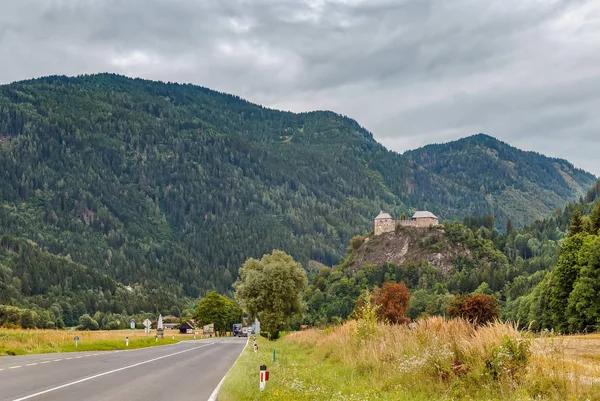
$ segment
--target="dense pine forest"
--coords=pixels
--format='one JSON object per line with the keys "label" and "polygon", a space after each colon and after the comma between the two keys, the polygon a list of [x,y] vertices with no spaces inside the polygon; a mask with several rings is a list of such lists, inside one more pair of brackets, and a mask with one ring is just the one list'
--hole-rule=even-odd
{"label": "dense pine forest", "polygon": [[[214,289],[229,295],[240,266],[247,257],[257,257],[281,248],[306,266],[312,260],[332,267],[345,257],[345,245],[354,235],[367,232],[380,209],[395,215],[427,208],[447,221],[494,214],[493,228],[505,227],[508,217],[516,230],[584,195],[597,179],[567,162],[521,151],[482,134],[449,144],[431,146],[401,155],[387,150],[354,120],[331,112],[292,113],[267,109],[235,97],[197,86],[155,82],[107,74],[73,77],[54,76],[0,86],[0,277],[0,303],[16,308],[39,310],[40,320],[71,325],[83,313],[132,314],[147,311],[179,312],[189,300]],[[522,242],[507,240],[503,252],[526,268],[532,262],[520,255]],[[523,285],[533,287],[537,278]],[[134,291],[123,289],[130,283]]]}

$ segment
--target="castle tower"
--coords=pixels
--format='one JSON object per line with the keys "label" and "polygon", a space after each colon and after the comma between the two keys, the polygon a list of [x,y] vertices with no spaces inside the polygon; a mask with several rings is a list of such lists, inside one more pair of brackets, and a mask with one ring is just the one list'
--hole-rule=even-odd
{"label": "castle tower", "polygon": [[374,225],[374,235],[379,235],[383,233],[389,232],[393,232],[395,229],[395,225],[394,221],[390,215],[386,212],[380,211],[380,214],[375,218]]}

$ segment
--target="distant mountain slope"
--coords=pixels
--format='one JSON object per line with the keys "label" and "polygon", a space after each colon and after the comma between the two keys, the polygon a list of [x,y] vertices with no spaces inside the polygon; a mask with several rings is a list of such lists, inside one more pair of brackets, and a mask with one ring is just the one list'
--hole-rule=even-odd
{"label": "distant mountain slope", "polygon": [[[404,156],[387,150],[355,121],[331,112],[292,113],[266,109],[235,97],[197,86],[155,82],[108,74],[74,77],[55,76],[0,86],[0,234],[29,238],[53,254],[62,255],[124,283],[140,283],[146,288],[163,288],[171,294],[196,296],[212,288],[229,292],[241,263],[248,257],[258,257],[274,248],[285,250],[304,263],[311,259],[330,265],[342,258],[346,242],[354,235],[370,230],[374,215],[382,208],[397,217],[402,213],[427,208],[445,220],[496,211],[502,216],[510,215],[515,223],[530,221],[578,197],[580,188],[590,185],[593,176],[568,167],[568,163],[523,152],[494,150],[493,139],[481,136],[468,139],[469,146],[436,145]],[[475,174],[483,162],[488,163],[487,174]]]}
{"label": "distant mountain slope", "polygon": [[550,158],[534,152],[525,152],[487,135],[479,134],[450,143],[431,145],[412,151],[406,152],[405,156],[410,157],[415,163],[441,178],[456,190],[469,191],[473,197],[472,202],[478,210],[474,214],[493,214],[498,222],[503,223],[509,216],[518,227],[549,216],[558,205],[563,205],[566,199],[572,200],[584,195],[596,181],[596,177],[580,169],[575,168],[572,164],[562,159]]}

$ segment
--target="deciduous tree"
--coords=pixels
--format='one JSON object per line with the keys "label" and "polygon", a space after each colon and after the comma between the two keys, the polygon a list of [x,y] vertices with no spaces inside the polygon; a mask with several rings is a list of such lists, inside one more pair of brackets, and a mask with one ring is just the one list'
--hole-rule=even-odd
{"label": "deciduous tree", "polygon": [[261,323],[261,329],[269,334],[272,339],[277,338],[280,332],[285,326],[289,317],[299,312],[303,309],[301,294],[307,283],[306,273],[300,264],[296,263],[292,257],[281,251],[275,250],[270,254],[266,254],[259,260],[251,258],[244,263],[239,272],[240,277],[234,285],[236,292],[235,297],[252,319],[257,316]]}
{"label": "deciduous tree", "polygon": [[206,325],[214,323],[214,328],[217,333],[221,334],[231,329],[234,323],[238,323],[242,321],[242,310],[232,299],[220,294],[213,290],[207,293],[205,297],[200,300],[194,316],[199,324]]}

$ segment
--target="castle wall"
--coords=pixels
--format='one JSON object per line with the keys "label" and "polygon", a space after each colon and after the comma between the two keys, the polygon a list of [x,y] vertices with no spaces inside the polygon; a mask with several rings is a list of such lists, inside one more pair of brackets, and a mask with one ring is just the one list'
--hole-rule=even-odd
{"label": "castle wall", "polygon": [[439,224],[439,220],[434,218],[418,218],[420,219],[412,220],[404,220],[399,221],[400,226],[409,227],[427,228],[431,226],[435,226]]}
{"label": "castle wall", "polygon": [[417,227],[417,221],[415,220],[402,220],[398,221],[398,223],[400,226],[407,227]]}
{"label": "castle wall", "polygon": [[374,233],[374,235],[379,235],[383,233],[396,231],[395,230],[395,223],[393,219],[383,219],[379,220],[375,220]]}
{"label": "castle wall", "polygon": [[400,220],[396,221],[392,219],[383,219],[375,220],[374,231],[374,235],[380,235],[384,233],[391,232],[395,231],[396,224],[405,227],[409,227],[426,228],[439,225],[439,220],[435,218],[419,218],[415,220]]}

